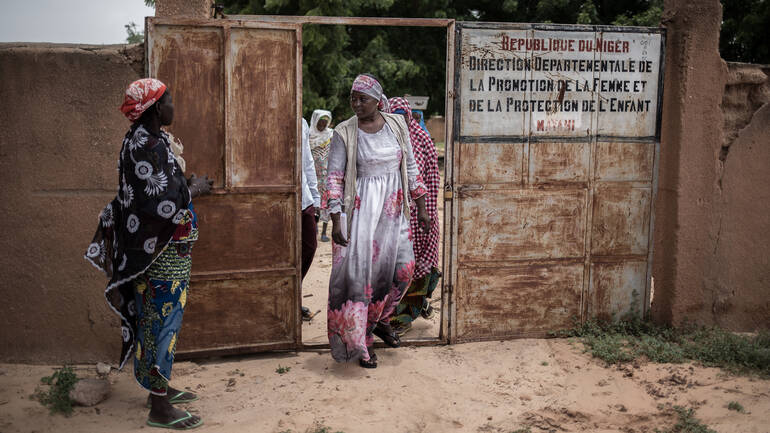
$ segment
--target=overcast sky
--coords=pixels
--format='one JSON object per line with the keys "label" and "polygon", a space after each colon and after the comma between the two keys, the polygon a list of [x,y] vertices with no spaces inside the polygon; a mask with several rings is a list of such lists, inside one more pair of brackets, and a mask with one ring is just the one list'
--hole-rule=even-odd
{"label": "overcast sky", "polygon": [[0,0],[0,42],[41,42],[107,44],[124,43],[127,35],[124,26],[132,21],[136,23],[139,30],[143,31],[144,17],[154,15],[154,10],[145,6],[143,0]]}

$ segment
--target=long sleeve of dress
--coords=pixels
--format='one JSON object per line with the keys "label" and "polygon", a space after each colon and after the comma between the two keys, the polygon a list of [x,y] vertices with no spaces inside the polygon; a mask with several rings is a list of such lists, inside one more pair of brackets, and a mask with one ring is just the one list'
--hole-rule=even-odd
{"label": "long sleeve of dress", "polygon": [[408,185],[411,198],[414,200],[421,197],[427,193],[427,189],[423,181],[418,167],[415,160],[415,155],[412,148],[411,141],[407,139],[406,147],[407,151],[407,156],[406,154]]}
{"label": "long sleeve of dress", "polygon": [[342,202],[344,195],[344,181],[347,159],[347,154],[346,147],[344,142],[336,131],[331,140],[328,163],[326,201],[326,206],[329,210],[330,214],[342,213]]}
{"label": "long sleeve of dress", "polygon": [[[302,150],[301,154],[302,162],[303,181],[307,186],[310,192],[314,206],[319,207],[321,199],[317,184],[317,178],[315,169],[315,165],[310,148],[309,141],[309,129],[306,121],[302,118],[302,128],[303,132],[302,145]],[[305,203],[303,203],[303,209],[306,208]]]}

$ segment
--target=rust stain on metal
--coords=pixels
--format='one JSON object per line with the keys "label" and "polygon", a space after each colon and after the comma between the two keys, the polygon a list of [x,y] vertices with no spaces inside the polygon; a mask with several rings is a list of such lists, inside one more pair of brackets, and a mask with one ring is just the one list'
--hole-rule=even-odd
{"label": "rust stain on metal", "polygon": [[229,67],[230,85],[228,91],[230,144],[234,157],[232,161],[232,181],[234,187],[256,186],[265,184],[292,185],[294,180],[294,159],[296,138],[296,125],[294,116],[288,115],[294,111],[296,97],[295,88],[295,32],[284,30],[264,30],[256,32],[250,29],[232,28],[230,41],[232,57]]}
{"label": "rust stain on metal", "polygon": [[174,122],[168,129],[181,140],[185,147],[184,155],[189,173],[206,174],[215,180],[215,187],[224,187],[224,115],[222,93],[223,78],[222,63],[223,34],[220,28],[197,28],[174,26],[156,26],[150,38],[153,56],[151,60],[154,71],[153,75],[168,85],[169,90],[173,96],[176,109]]}
{"label": "rust stain on metal", "polygon": [[593,204],[592,241],[591,252],[595,255],[635,255],[646,254],[649,240],[650,206],[651,188],[637,188],[620,185],[611,186],[600,186],[595,189]]}
{"label": "rust stain on metal", "polygon": [[608,181],[652,181],[652,176],[654,149],[654,143],[648,142],[643,143],[627,142],[597,142],[595,172],[597,180]]}
{"label": "rust stain on metal", "polygon": [[[204,196],[196,199],[195,205],[201,227],[206,231],[195,244],[195,263],[193,274],[197,272],[227,272],[235,270],[283,268],[295,265],[293,235],[295,227],[294,196],[287,194],[230,194],[215,196]],[[281,248],[274,247],[281,244]]]}
{"label": "rust stain on metal", "polygon": [[580,296],[583,282],[583,263],[571,264],[526,264],[492,268],[464,268],[458,274],[457,294],[458,308],[458,318],[457,329],[459,338],[467,339],[523,335],[534,332],[546,332],[569,328],[572,324],[572,318],[579,315]]}
{"label": "rust stain on metal", "polygon": [[584,142],[532,142],[530,146],[529,175],[531,183],[578,182],[587,182],[590,156],[590,143]]}
{"label": "rust stain on metal", "polygon": [[460,151],[459,182],[463,184],[504,183],[521,183],[522,177],[523,143],[460,143]]}
{"label": "rust stain on metal", "polygon": [[291,340],[294,336],[293,322],[295,311],[293,299],[284,294],[294,292],[294,276],[281,276],[269,275],[248,279],[201,281],[193,281],[188,296],[194,296],[194,301],[188,302],[185,313],[185,331],[179,341],[179,352],[185,352],[215,349]]}
{"label": "rust stain on metal", "polygon": [[634,311],[640,319],[644,310],[643,306],[646,283],[647,264],[645,260],[640,261],[622,261],[614,263],[592,263],[588,304],[588,312],[590,316],[605,320],[618,319]]}
{"label": "rust stain on metal", "polygon": [[512,190],[492,190],[462,193],[459,213],[460,224],[459,233],[458,258],[462,261],[500,261],[533,258],[562,258],[583,256],[585,203],[586,190]]}

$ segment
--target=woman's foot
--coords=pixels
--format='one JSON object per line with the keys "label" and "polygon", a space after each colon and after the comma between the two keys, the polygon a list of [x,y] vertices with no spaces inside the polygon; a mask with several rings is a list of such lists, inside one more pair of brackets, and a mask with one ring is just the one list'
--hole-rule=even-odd
{"label": "woman's foot", "polygon": [[373,334],[381,339],[389,346],[393,348],[398,348],[400,345],[400,340],[397,334],[393,331],[392,327],[388,324],[378,323],[373,330]]}
{"label": "woman's foot", "polygon": [[169,395],[160,396],[156,395],[151,395],[151,407],[147,422],[149,426],[181,430],[195,428],[199,426],[203,423],[199,416],[190,414],[189,412],[177,409],[169,402]]}
{"label": "woman's foot", "polygon": [[377,356],[374,351],[372,346],[368,347],[367,348],[369,355],[369,359],[368,361],[362,360],[364,359],[359,359],[359,364],[364,368],[376,368],[377,366]]}
{"label": "woman's foot", "polygon": [[404,325],[398,326],[393,326],[393,330],[399,337],[399,339],[410,330],[411,330],[412,326],[411,322]]}
{"label": "woman's foot", "polygon": [[428,320],[432,318],[434,314],[434,310],[427,299],[428,298],[424,298],[423,301],[423,305],[420,313],[423,318]]}

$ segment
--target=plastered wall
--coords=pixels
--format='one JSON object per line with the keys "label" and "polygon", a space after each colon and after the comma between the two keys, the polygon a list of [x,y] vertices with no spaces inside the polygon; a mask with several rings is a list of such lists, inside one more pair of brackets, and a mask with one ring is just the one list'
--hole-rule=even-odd
{"label": "plastered wall", "polygon": [[120,349],[118,319],[107,307],[103,294],[106,277],[83,259],[83,252],[95,232],[98,213],[114,196],[117,183],[116,158],[129,123],[118,110],[126,86],[141,75],[143,46],[82,46],[39,44],[0,44],[0,152],[0,297],[0,361],[51,362],[87,362],[101,360],[116,361]]}
{"label": "plastered wall", "polygon": [[692,323],[721,326],[732,330],[751,331],[770,328],[770,170],[770,141],[767,67],[724,63],[718,51],[721,10],[719,0],[682,1],[670,0],[665,2],[664,23],[668,30],[659,181],[655,213],[653,274],[655,289],[651,313],[655,321],[677,324]]}

